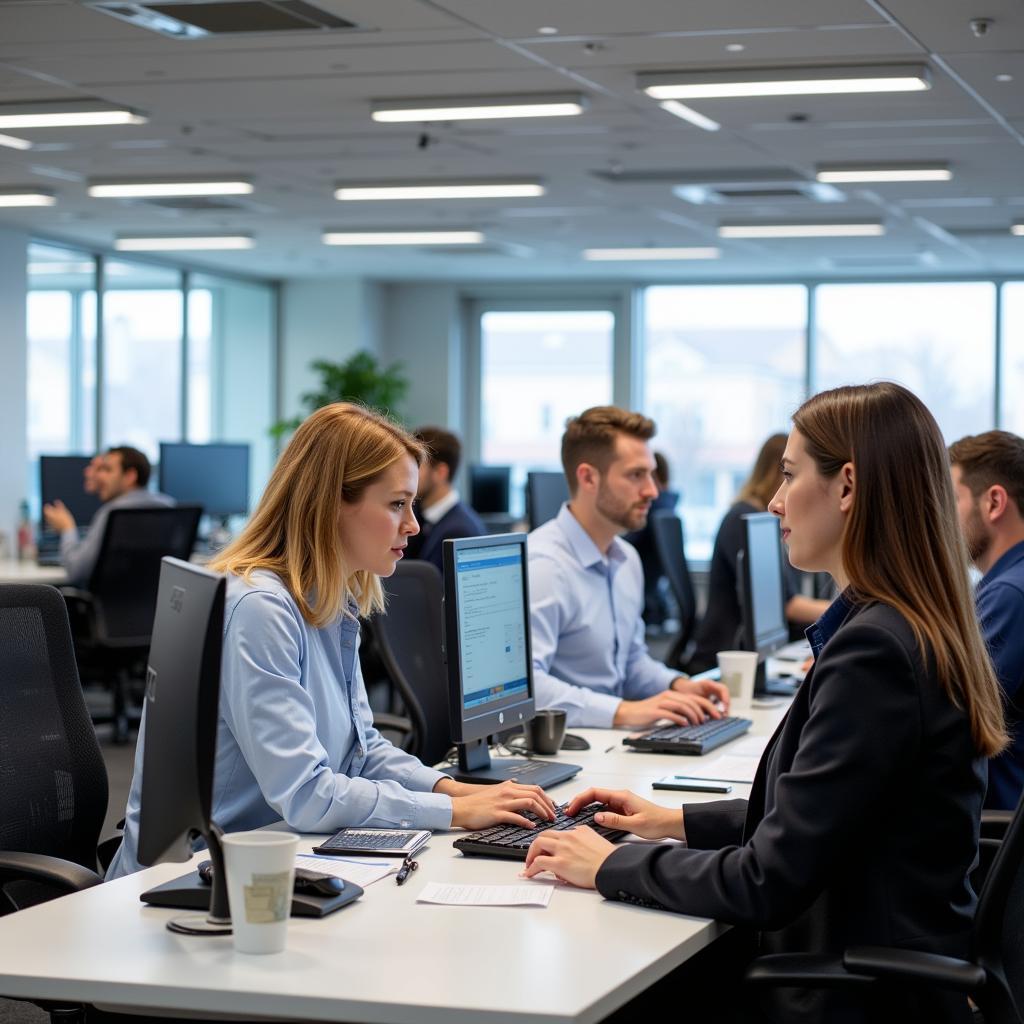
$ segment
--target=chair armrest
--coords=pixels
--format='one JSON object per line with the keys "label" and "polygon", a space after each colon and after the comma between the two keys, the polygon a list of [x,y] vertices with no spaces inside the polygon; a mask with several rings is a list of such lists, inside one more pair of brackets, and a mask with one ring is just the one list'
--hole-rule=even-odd
{"label": "chair armrest", "polygon": [[847,969],[840,958],[824,954],[799,953],[795,954],[775,954],[762,956],[755,959],[745,973],[745,983],[776,987],[843,988],[873,984],[876,980],[869,975],[855,973]]}
{"label": "chair armrest", "polygon": [[95,872],[76,863],[62,859],[41,854],[6,851],[0,851],[0,883],[7,883],[13,881],[30,881],[53,885],[69,893],[83,890],[101,883],[103,879]]}
{"label": "chair armrest", "polygon": [[849,970],[882,979],[891,979],[922,983],[932,986],[970,993],[983,986],[986,980],[986,973],[983,967],[960,959],[931,953],[887,947],[852,947],[843,954],[843,964]]}
{"label": "chair armrest", "polygon": [[1013,818],[1014,812],[1007,810],[998,810],[993,809],[981,811],[981,837],[991,839],[1002,840],[1009,825]]}

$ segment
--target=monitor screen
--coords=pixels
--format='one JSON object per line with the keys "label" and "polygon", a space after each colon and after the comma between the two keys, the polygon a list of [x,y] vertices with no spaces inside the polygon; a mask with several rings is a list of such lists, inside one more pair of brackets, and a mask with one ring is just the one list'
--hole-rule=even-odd
{"label": "monitor screen", "polygon": [[200,445],[161,442],[160,446],[159,489],[180,503],[201,505],[205,514],[218,516],[248,513],[249,495],[249,444],[214,444]]}
{"label": "monitor screen", "polygon": [[770,653],[788,640],[788,626],[785,613],[780,526],[777,517],[770,513],[744,515],[746,538],[743,578],[748,598],[743,601],[745,638],[752,649],[763,655]]}
{"label": "monitor screen", "polygon": [[40,496],[43,504],[50,504],[59,499],[67,507],[80,527],[88,525],[102,503],[95,493],[86,493],[83,488],[84,481],[83,473],[91,460],[90,456],[63,456],[41,455],[39,460],[40,474]]}
{"label": "monitor screen", "polygon": [[507,515],[509,510],[511,467],[499,466],[472,465],[469,469],[470,495],[470,505],[479,515]]}
{"label": "monitor screen", "polygon": [[452,685],[453,737],[458,742],[479,738],[529,719],[533,713],[529,605],[527,579],[526,537],[521,533],[445,542],[450,557],[446,562],[445,580],[449,673]]}
{"label": "monitor screen", "polygon": [[546,471],[541,472],[535,471],[527,474],[527,505],[529,525],[531,530],[556,517],[563,503],[569,500],[568,485],[565,476],[562,472]]}

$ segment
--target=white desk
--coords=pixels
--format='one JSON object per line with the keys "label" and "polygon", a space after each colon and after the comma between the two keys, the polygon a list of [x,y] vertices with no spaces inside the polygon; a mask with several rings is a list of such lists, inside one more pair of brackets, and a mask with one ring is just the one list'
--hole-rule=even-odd
{"label": "white desk", "polygon": [[59,566],[39,566],[33,561],[24,562],[9,558],[0,560],[0,584],[11,583],[28,583],[58,585],[65,583],[67,579],[64,569]]}
{"label": "white desk", "polygon": [[[230,937],[203,938],[174,935],[163,924],[178,912],[141,907],[136,897],[146,888],[183,873],[182,865],[165,865],[0,919],[0,994],[11,997],[64,999],[116,1006],[268,1018],[430,1024],[485,1021],[494,1024],[591,1024],[620,1007],[726,931],[719,923],[605,901],[599,894],[558,886],[547,909],[442,907],[416,904],[416,896],[427,882],[516,883],[519,861],[463,857],[451,848],[457,832],[436,835],[419,858],[420,867],[401,888],[389,877],[369,887],[360,901],[323,920],[292,919],[285,953],[250,957],[234,953]],[[633,753],[621,747],[622,731],[572,730],[589,738],[592,750],[562,756],[584,765],[584,773],[553,791],[560,802],[587,785],[628,786],[669,806],[713,797],[650,791],[653,779],[693,762],[689,758]],[[783,710],[754,711],[755,733],[769,735]],[[746,786],[736,786],[734,795],[746,795]]]}

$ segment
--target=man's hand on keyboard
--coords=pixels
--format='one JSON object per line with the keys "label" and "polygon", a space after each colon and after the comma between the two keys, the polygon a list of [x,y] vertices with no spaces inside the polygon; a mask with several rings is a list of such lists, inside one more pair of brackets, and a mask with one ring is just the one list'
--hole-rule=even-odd
{"label": "man's hand on keyboard", "polygon": [[677,725],[700,724],[708,718],[721,718],[722,713],[709,697],[695,693],[684,693],[673,690],[667,690],[648,698],[636,701],[624,700],[617,706],[612,725],[618,728],[632,728],[650,726],[660,720],[666,719]]}
{"label": "man's hand on keyboard", "polygon": [[[514,781],[507,781],[494,785],[460,785],[459,795],[452,793],[452,826],[471,830],[484,828],[499,823],[507,823],[529,828],[535,827],[535,823],[524,817],[521,812],[531,812],[540,819],[555,820],[555,805],[549,796],[538,786],[521,784]],[[440,783],[436,791],[445,792]]]}
{"label": "man's hand on keyboard", "polygon": [[723,715],[727,713],[730,705],[730,694],[727,686],[717,680],[701,680],[693,679],[687,676],[678,676],[672,682],[669,688],[675,692],[704,697],[717,704]]}
{"label": "man's hand on keyboard", "polygon": [[527,854],[523,877],[530,878],[547,870],[561,880],[580,887],[592,889],[596,887],[596,875],[604,861],[615,849],[614,845],[588,827],[583,826],[567,831],[548,830],[542,833],[532,843]]}
{"label": "man's hand on keyboard", "polygon": [[594,820],[597,824],[614,829],[622,829],[645,839],[683,838],[683,812],[679,809],[665,808],[644,799],[628,790],[610,790],[599,788],[590,788],[572,799],[566,807],[566,815],[573,816],[590,803],[599,802],[606,805],[610,810],[597,813]]}

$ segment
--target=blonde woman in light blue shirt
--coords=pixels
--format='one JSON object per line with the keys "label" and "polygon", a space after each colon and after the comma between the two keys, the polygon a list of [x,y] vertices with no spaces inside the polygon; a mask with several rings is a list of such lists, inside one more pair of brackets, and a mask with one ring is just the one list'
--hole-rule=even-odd
{"label": "blonde woman in light blue shirt", "polygon": [[[374,727],[358,662],[359,616],[383,612],[381,577],[389,576],[418,526],[411,510],[424,449],[410,435],[385,418],[355,405],[338,403],[320,409],[302,424],[276,466],[257,510],[238,538],[210,566],[228,576],[212,817],[225,832],[257,828],[281,819],[298,832],[328,833],[345,826],[445,829],[452,827],[478,829],[500,822],[530,826],[522,811],[553,819],[553,802],[539,787],[511,782],[482,787],[457,782],[390,744]],[[142,723],[127,810],[124,841],[107,874],[112,878],[141,868],[136,858],[145,728]]]}

